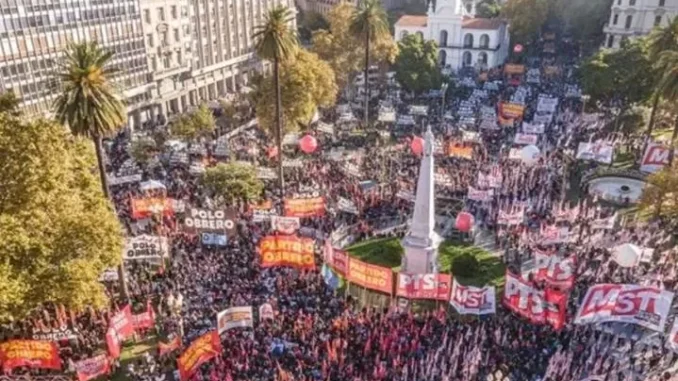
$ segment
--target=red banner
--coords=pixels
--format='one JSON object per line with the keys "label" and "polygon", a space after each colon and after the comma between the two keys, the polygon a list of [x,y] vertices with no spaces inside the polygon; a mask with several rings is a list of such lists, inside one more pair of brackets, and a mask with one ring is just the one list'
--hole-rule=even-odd
{"label": "red banner", "polygon": [[284,199],[284,208],[285,216],[290,217],[307,217],[324,216],[326,208],[325,197],[314,197],[312,198]]}
{"label": "red banner", "polygon": [[337,272],[340,276],[345,277],[347,272],[348,264],[348,255],[344,250],[337,249],[332,246],[331,239],[327,239],[324,248],[324,261]]}
{"label": "red banner", "polygon": [[392,269],[369,264],[353,258],[349,257],[348,268],[346,278],[349,282],[354,283],[366,288],[383,292],[391,295],[393,291],[393,273]]}
{"label": "red banner", "polygon": [[177,360],[177,365],[180,375],[180,379],[183,381],[189,379],[203,363],[207,362],[221,353],[222,348],[218,332],[216,331],[211,331],[201,336],[191,343],[191,344]]}
{"label": "red banner", "polygon": [[131,308],[128,304],[119,312],[114,315],[110,320],[109,327],[113,328],[117,334],[120,341],[124,341],[129,338],[133,336],[135,331],[134,326],[133,318],[131,312]]}
{"label": "red banner", "polygon": [[181,346],[181,338],[178,336],[172,340],[168,343],[159,342],[158,345],[159,351],[159,355],[162,356],[175,350],[180,348]]}
{"label": "red banner", "polygon": [[131,203],[132,219],[141,219],[150,217],[155,214],[162,214],[170,216],[174,214],[174,200],[170,198],[156,198],[145,198],[137,199],[131,198]]}
{"label": "red banner", "polygon": [[11,340],[0,344],[0,363],[2,363],[2,367],[5,372],[10,372],[17,367],[26,367],[33,368],[61,370],[61,360],[58,353],[57,345],[55,342],[32,340]]}
{"label": "red banner", "polygon": [[106,334],[106,342],[109,356],[114,359],[120,357],[121,349],[121,344],[118,335],[113,327],[109,327]]}
{"label": "red banner", "polygon": [[396,292],[397,296],[404,297],[410,299],[429,299],[447,301],[449,298],[451,286],[451,276],[448,274],[412,274],[398,273],[398,283]]}
{"label": "red banner", "polygon": [[78,381],[87,381],[98,377],[103,375],[107,375],[110,371],[110,362],[107,356],[102,354],[95,357],[79,361],[74,364],[76,372],[78,376]]}
{"label": "red banner", "polygon": [[155,324],[155,314],[149,301],[147,304],[147,309],[145,312],[138,314],[132,316],[133,325],[134,329],[145,329],[152,328]]}
{"label": "red banner", "polygon": [[568,290],[573,286],[575,277],[576,265],[576,259],[573,255],[567,258],[561,258],[555,255],[549,255],[535,250],[535,268],[534,279],[539,282],[544,282],[551,287],[555,287],[563,291]]}
{"label": "red banner", "polygon": [[259,248],[260,252],[261,267],[265,268],[279,266],[285,266],[304,269],[311,269],[315,268],[315,259],[314,255],[315,249],[315,240],[308,238],[302,238],[295,236],[267,236],[261,239]]}
{"label": "red banner", "polygon": [[519,277],[507,271],[506,274],[506,282],[504,292],[503,304],[510,310],[534,324],[549,324],[558,330],[564,326],[566,310],[567,294],[556,290],[548,290],[545,292],[534,288],[530,284]]}

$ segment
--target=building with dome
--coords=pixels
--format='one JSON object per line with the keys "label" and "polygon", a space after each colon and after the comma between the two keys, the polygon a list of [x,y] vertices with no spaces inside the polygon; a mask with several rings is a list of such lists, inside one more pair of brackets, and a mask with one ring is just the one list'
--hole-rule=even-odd
{"label": "building with dome", "polygon": [[395,40],[399,41],[409,34],[418,33],[426,40],[435,40],[439,47],[439,61],[441,66],[455,71],[465,67],[474,67],[478,69],[483,69],[495,67],[504,63],[508,56],[510,41],[508,23],[500,19],[475,18],[476,4],[477,0],[438,0],[429,2],[428,14],[424,16],[414,15],[403,15],[395,24]]}

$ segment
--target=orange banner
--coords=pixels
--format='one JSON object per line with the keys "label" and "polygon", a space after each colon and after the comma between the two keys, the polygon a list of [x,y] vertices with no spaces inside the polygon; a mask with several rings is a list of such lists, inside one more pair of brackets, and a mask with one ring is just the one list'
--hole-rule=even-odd
{"label": "orange banner", "polygon": [[169,198],[146,198],[136,199],[132,198],[131,201],[132,218],[139,219],[147,218],[155,214],[174,215],[174,200]]}
{"label": "orange banner", "polygon": [[513,118],[505,118],[500,115],[498,115],[498,120],[499,124],[503,127],[509,127],[513,125],[515,121],[514,120]]}
{"label": "orange banner", "polygon": [[524,65],[512,64],[506,64],[504,68],[504,72],[507,74],[523,74],[525,71],[525,67]]}
{"label": "orange banner", "polygon": [[265,268],[279,266],[286,266],[304,269],[311,269],[315,268],[314,247],[315,240],[308,238],[303,238],[295,236],[267,236],[262,239],[259,246],[260,252],[261,267]]}
{"label": "orange banner", "polygon": [[290,217],[306,217],[323,216],[325,212],[326,206],[324,197],[315,197],[313,198],[285,199],[284,202],[284,208],[285,216]]}
{"label": "orange banner", "polygon": [[525,109],[525,106],[519,104],[503,102],[500,105],[501,114],[507,118],[517,118],[522,117]]}
{"label": "orange banner", "polygon": [[165,343],[161,341],[158,343],[159,355],[162,356],[175,350],[180,348],[181,346],[181,339],[178,335],[175,338],[168,343]]}
{"label": "orange banner", "polygon": [[448,146],[448,156],[453,157],[459,157],[469,159],[469,160],[473,158],[473,146],[465,146],[454,142],[450,142]]}
{"label": "orange banner", "polygon": [[189,379],[203,363],[208,361],[221,353],[222,348],[219,336],[216,330],[206,333],[195,340],[177,360],[177,365],[180,375],[180,379],[183,381]]}
{"label": "orange banner", "polygon": [[366,288],[379,291],[390,294],[393,294],[393,273],[391,269],[366,263],[356,259],[349,257],[349,264],[346,276],[346,280]]}
{"label": "orange banner", "polygon": [[4,371],[8,373],[17,367],[28,367],[32,368],[61,370],[61,361],[56,343],[48,341],[28,340],[11,340],[0,344],[0,362]]}

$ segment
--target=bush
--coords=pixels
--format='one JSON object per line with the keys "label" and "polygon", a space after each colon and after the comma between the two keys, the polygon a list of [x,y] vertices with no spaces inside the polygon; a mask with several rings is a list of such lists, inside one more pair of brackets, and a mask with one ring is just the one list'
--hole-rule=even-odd
{"label": "bush", "polygon": [[479,262],[477,258],[473,255],[469,253],[465,253],[453,259],[452,264],[452,272],[455,277],[460,277],[471,278],[478,275],[479,267]]}

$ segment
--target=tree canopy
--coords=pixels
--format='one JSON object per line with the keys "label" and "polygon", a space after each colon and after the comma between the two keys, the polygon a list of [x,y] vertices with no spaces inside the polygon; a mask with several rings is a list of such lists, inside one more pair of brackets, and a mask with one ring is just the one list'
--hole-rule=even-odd
{"label": "tree canopy", "polygon": [[678,217],[678,179],[678,166],[674,165],[665,167],[660,171],[650,175],[647,179],[648,184],[643,191],[640,201],[639,207],[643,214],[649,215],[653,217],[663,217],[675,222]]}
{"label": "tree canopy", "polygon": [[203,102],[198,109],[191,113],[186,115],[182,115],[179,119],[172,123],[171,128],[172,135],[181,139],[188,141],[194,141],[202,137],[208,137],[213,133],[216,127],[216,123],[212,111]]}
{"label": "tree canopy", "polygon": [[602,42],[604,36],[603,27],[609,20],[613,0],[600,0],[596,1],[586,0],[555,0],[553,4],[552,11],[559,20],[564,23],[575,39],[587,47],[598,47]]}
{"label": "tree canopy", "polygon": [[400,53],[395,63],[396,78],[401,85],[407,90],[419,94],[426,90],[431,89],[439,88],[442,80],[442,75],[437,61],[438,53],[437,44],[433,41],[424,41],[420,34],[410,34],[398,43]]}
{"label": "tree canopy", "polygon": [[548,0],[508,0],[504,5],[502,9],[503,16],[509,19],[512,43],[519,43],[528,44],[537,39],[540,34],[542,26],[548,20],[550,5]]}
{"label": "tree canopy", "polygon": [[260,197],[263,190],[263,183],[257,178],[255,167],[250,165],[239,163],[221,163],[217,165],[206,169],[201,178],[201,183],[209,197],[220,203],[232,204],[237,201],[241,200],[250,201],[257,201]]}
{"label": "tree canopy", "polygon": [[[333,70],[328,63],[320,59],[317,54],[299,48],[295,55],[282,63],[280,73],[280,82],[282,98],[282,107],[284,126],[284,131],[293,131],[298,129],[300,124],[304,125],[309,123],[318,107],[325,107],[334,104],[338,90],[336,84]],[[260,78],[255,91],[256,115],[261,126],[269,131],[273,131],[275,124],[275,94],[274,81],[272,76]]]}
{"label": "tree canopy", "polygon": [[43,120],[32,122],[21,120],[8,114],[0,114],[0,185],[0,320],[19,319],[44,302],[62,303],[77,310],[88,304],[102,307],[106,300],[104,290],[98,279],[102,271],[120,264],[122,249],[122,229],[110,204],[101,191],[101,185],[95,171],[96,161],[91,144],[79,138],[73,138],[62,125]]}
{"label": "tree canopy", "polygon": [[495,0],[482,0],[477,4],[476,11],[476,16],[482,18],[494,18],[499,16],[501,11],[501,5]]}
{"label": "tree canopy", "polygon": [[[342,89],[364,66],[364,41],[358,41],[354,35],[349,31],[355,9],[355,6],[347,2],[341,2],[331,10],[328,16],[329,30],[318,30],[313,33],[312,42],[312,49],[319,57],[328,62],[335,73],[337,86]],[[370,43],[370,61],[375,64],[387,62],[393,63],[398,54],[397,46],[389,32],[374,38]]]}

